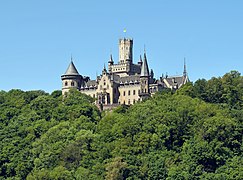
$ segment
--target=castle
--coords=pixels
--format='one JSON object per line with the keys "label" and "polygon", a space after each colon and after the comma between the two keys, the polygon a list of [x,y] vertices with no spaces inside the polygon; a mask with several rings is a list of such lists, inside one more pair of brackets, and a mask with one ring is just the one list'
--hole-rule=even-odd
{"label": "castle", "polygon": [[186,70],[186,66],[184,61],[184,70],[183,75],[179,76],[163,76],[155,80],[153,70],[149,71],[148,63],[146,55],[146,52],[144,52],[143,59],[140,54],[140,61],[136,64],[133,63],[133,39],[124,38],[119,40],[119,60],[117,64],[114,63],[112,55],[110,57],[108,64],[108,69],[104,66],[101,76],[97,76],[95,80],[90,80],[90,78],[79,74],[72,60],[67,69],[65,73],[61,76],[62,84],[62,93],[64,94],[69,91],[70,88],[75,88],[82,93],[89,95],[96,99],[96,104],[101,107],[113,107],[120,104],[124,104],[128,105],[133,104],[149,97],[156,92],[161,90],[165,88],[176,89],[180,88],[181,86],[189,81],[188,76]]}

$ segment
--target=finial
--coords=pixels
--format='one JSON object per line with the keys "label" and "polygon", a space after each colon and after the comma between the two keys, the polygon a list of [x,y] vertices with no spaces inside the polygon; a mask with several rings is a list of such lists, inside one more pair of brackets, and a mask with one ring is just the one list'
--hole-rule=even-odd
{"label": "finial", "polygon": [[144,54],[146,54],[146,47],[144,43]]}
{"label": "finial", "polygon": [[123,32],[125,35],[124,39],[125,39],[127,30],[126,29],[125,27],[123,31]]}
{"label": "finial", "polygon": [[73,62],[72,53],[71,55],[71,62]]}

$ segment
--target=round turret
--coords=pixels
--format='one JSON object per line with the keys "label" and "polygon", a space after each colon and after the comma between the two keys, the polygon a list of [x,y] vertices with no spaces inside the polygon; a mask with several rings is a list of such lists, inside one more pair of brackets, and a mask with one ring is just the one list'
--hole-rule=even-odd
{"label": "round turret", "polygon": [[72,60],[68,67],[65,73],[61,76],[62,84],[62,94],[64,94],[70,90],[70,89],[74,88],[80,90],[81,87],[82,77],[78,72],[73,62]]}

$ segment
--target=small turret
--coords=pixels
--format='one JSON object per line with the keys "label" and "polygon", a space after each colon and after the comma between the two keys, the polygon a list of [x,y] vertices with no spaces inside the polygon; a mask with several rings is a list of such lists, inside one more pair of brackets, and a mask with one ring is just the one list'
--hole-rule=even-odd
{"label": "small turret", "polygon": [[150,76],[153,80],[154,76],[154,73],[152,68],[150,72]]}
{"label": "small turret", "polygon": [[113,58],[111,53],[110,58],[108,62],[108,70],[110,74],[112,71],[112,67],[114,63]]}
{"label": "small turret", "polygon": [[114,64],[113,58],[111,53],[110,58],[108,62],[111,66],[112,65]]}
{"label": "small turret", "polygon": [[142,58],[141,54],[138,62],[139,65],[142,65]]}
{"label": "small turret", "polygon": [[104,65],[104,69],[103,67],[102,73],[103,75],[107,74],[107,72],[105,64]]}
{"label": "small turret", "polygon": [[82,79],[82,77],[78,72],[72,60],[72,59],[71,57],[71,61],[65,73],[61,76],[62,84],[62,94],[64,94],[70,90],[68,89],[75,88],[77,89],[80,90]]}
{"label": "small turret", "polygon": [[141,91],[140,96],[142,100],[145,99],[150,96],[149,91],[149,79],[150,75],[149,74],[149,70],[147,60],[146,54],[144,51],[144,57],[141,69],[140,78]]}

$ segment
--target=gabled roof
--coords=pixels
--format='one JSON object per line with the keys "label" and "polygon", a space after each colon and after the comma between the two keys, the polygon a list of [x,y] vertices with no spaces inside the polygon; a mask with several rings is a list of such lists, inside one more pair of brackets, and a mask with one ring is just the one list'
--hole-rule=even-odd
{"label": "gabled roof", "polygon": [[163,78],[163,81],[167,87],[168,88],[175,87],[173,86],[178,86],[178,88],[179,88],[186,83],[189,82],[188,77],[186,76],[173,76],[169,77]]}
{"label": "gabled roof", "polygon": [[68,67],[64,75],[80,75],[77,70],[72,60]]}
{"label": "gabled roof", "polygon": [[149,70],[146,56],[146,53],[144,53],[144,57],[141,69],[141,73],[140,76],[143,76],[148,77],[149,75]]}

